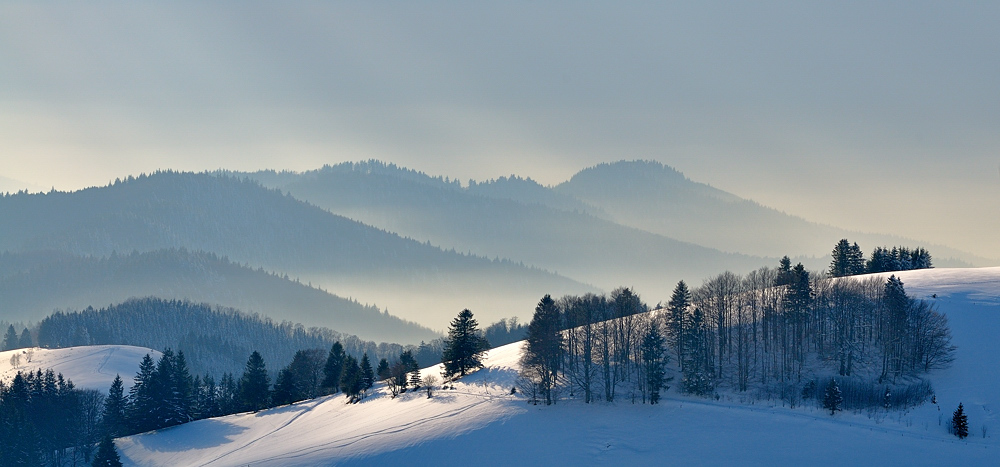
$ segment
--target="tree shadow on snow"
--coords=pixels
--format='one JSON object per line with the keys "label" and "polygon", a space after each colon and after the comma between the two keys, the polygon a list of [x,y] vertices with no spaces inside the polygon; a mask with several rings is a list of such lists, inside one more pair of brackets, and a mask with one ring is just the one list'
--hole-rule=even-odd
{"label": "tree shadow on snow", "polygon": [[218,419],[208,419],[195,422],[197,429],[192,429],[186,424],[155,431],[155,436],[141,436],[137,437],[137,443],[149,451],[158,452],[176,452],[214,447],[229,443],[234,437],[249,429]]}

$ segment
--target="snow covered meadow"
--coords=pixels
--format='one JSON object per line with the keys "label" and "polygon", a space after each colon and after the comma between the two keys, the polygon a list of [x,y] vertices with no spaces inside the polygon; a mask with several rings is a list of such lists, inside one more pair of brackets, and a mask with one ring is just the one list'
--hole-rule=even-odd
{"label": "snow covered meadow", "polygon": [[0,379],[8,383],[18,371],[25,372],[51,369],[57,374],[61,373],[72,381],[77,389],[92,389],[107,392],[116,374],[121,375],[126,391],[132,384],[132,377],[138,372],[140,360],[148,353],[155,359],[161,355],[159,351],[139,347],[118,345],[101,345],[97,346],[84,346],[55,349],[32,348],[0,352]]}
{"label": "snow covered meadow", "polygon": [[[509,394],[516,381],[520,342],[490,350],[484,368],[427,399],[425,392],[408,392],[392,400],[386,387],[377,385],[372,394],[359,404],[347,404],[343,395],[330,396],[264,411],[205,420],[117,440],[126,465],[372,465],[395,461],[423,464],[447,464],[458,459],[473,459],[480,465],[622,464],[653,465],[672,463],[773,465],[821,464],[944,465],[960,462],[970,465],[995,465],[1000,446],[997,410],[1000,406],[1000,345],[1000,268],[932,269],[899,273],[910,295],[931,300],[948,317],[957,351],[953,367],[931,373],[937,404],[927,403],[912,410],[874,417],[865,413],[843,412],[831,417],[826,411],[814,406],[785,407],[779,402],[745,404],[736,395],[724,393],[719,400],[692,398],[670,390],[659,406],[632,404],[628,402],[585,404],[574,399],[551,406],[530,406],[522,396]],[[970,437],[961,441],[946,431],[952,413],[961,401],[969,416]],[[440,374],[440,366],[424,369],[424,374]]]}

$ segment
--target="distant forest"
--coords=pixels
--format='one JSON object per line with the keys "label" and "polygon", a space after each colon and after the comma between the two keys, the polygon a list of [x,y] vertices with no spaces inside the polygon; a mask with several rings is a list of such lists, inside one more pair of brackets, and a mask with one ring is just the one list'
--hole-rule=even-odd
{"label": "distant forest", "polygon": [[365,353],[378,358],[394,356],[409,349],[422,364],[430,365],[440,361],[440,340],[413,346],[367,341],[324,328],[308,328],[288,322],[276,323],[268,318],[246,313],[230,308],[216,307],[184,301],[146,298],[132,300],[97,310],[90,308],[80,311],[54,313],[40,322],[37,331],[38,346],[56,348],[80,345],[120,344],[160,349],[171,348],[184,351],[190,357],[188,363],[194,373],[219,375],[238,372],[250,353],[256,349],[268,362],[289,362],[297,351],[307,349],[329,349],[335,340],[341,342],[347,353],[358,358]]}

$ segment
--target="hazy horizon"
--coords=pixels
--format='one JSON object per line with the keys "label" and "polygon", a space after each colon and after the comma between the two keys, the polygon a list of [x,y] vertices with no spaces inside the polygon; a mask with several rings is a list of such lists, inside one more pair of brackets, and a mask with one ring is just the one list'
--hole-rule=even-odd
{"label": "hazy horizon", "polygon": [[790,2],[669,4],[610,3],[402,4],[337,3],[92,4],[73,1],[48,6],[16,2],[0,5],[0,191],[15,191],[18,184],[37,190],[71,190],[157,170],[309,170],[340,162],[378,159],[434,175],[481,180],[516,174],[551,186],[596,163],[638,159],[657,160],[698,181],[809,220],[853,230],[901,235],[1000,259],[995,233],[1000,225],[1000,100],[994,86],[1000,79],[999,5],[970,3],[843,3],[815,6]]}

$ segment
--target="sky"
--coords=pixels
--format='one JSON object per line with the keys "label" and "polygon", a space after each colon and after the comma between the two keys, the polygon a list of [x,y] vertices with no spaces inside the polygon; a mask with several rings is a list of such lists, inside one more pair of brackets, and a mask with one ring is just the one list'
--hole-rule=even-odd
{"label": "sky", "polygon": [[1000,71],[1000,2],[590,2],[72,2],[10,2],[0,3],[0,189],[76,189],[158,169],[199,170],[311,169],[344,161],[378,159],[436,175],[480,180],[516,174],[554,185],[591,165],[624,159],[656,159],[697,180],[806,219],[861,231],[896,234],[1000,259]]}

